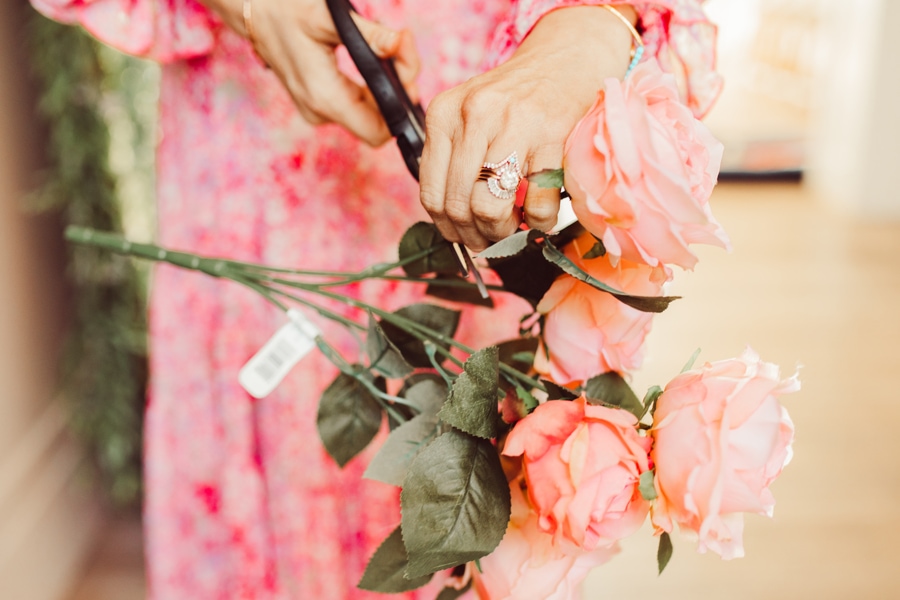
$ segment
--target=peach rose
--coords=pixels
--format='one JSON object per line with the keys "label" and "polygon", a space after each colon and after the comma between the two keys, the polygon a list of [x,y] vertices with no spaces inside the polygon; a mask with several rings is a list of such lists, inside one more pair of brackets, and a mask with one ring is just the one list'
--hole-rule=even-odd
{"label": "peach rose", "polygon": [[512,502],[512,514],[510,524],[502,541],[492,554],[479,560],[482,570],[472,569],[473,587],[480,600],[574,600],[578,598],[580,585],[591,569],[605,563],[618,552],[618,548],[601,548],[588,552],[572,547],[564,551],[554,546],[552,536],[542,531],[538,525],[538,518],[530,509],[518,485],[513,484],[511,488]]}
{"label": "peach rose", "polygon": [[[651,326],[652,314],[629,307],[607,293],[596,289],[568,275],[562,275],[553,284],[539,303],[537,310],[546,316],[543,329],[543,340],[547,350],[542,346],[536,354],[534,367],[537,371],[562,385],[583,381],[595,375],[610,371],[622,373],[632,372],[640,366],[643,357],[642,346]],[[584,234],[565,247],[565,255],[593,277],[614,288],[633,295],[660,296],[666,277],[665,269],[622,260],[614,267],[606,256],[587,260],[581,258],[596,242],[590,234]]]}
{"label": "peach rose", "polygon": [[573,208],[580,222],[592,233],[602,240],[611,256],[650,265],[673,264],[689,269],[698,261],[688,245],[700,243],[729,248],[728,238],[709,210],[708,201],[718,176],[723,147],[679,99],[674,77],[663,72],[654,59],[640,64],[624,82],[609,78],[595,103],[567,139],[564,163],[565,186],[572,198]]}
{"label": "peach rose", "polygon": [[583,397],[572,401],[547,401],[514,426],[507,439],[503,451],[504,456],[523,456],[523,470],[528,487],[529,498],[539,517],[538,526],[544,532],[552,534],[559,547],[571,545],[590,551],[600,546],[612,544],[636,531],[646,518],[649,506],[639,492],[639,476],[649,469],[649,452],[651,440],[638,434],[636,417],[628,411],[587,404]]}
{"label": "peach rose", "polygon": [[768,487],[790,460],[794,428],[789,416],[778,400],[779,395],[799,390],[800,384],[797,375],[781,380],[777,365],[763,362],[749,347],[741,357],[707,364],[700,368],[681,374],[670,382],[658,400],[651,434],[655,441],[651,456],[656,468],[655,481],[658,497],[652,509],[652,520],[658,531],[671,531],[674,523],[698,535],[700,553],[709,549],[727,559],[743,556],[742,537],[744,512],[771,516],[775,501]]}

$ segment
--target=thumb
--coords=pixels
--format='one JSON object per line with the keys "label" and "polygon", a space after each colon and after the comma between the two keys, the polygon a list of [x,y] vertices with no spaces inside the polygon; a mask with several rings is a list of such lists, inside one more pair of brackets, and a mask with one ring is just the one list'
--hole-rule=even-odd
{"label": "thumb", "polygon": [[353,12],[353,18],[356,24],[366,41],[377,55],[381,58],[388,58],[394,56],[399,50],[401,43],[401,37],[399,33],[381,24],[364,18]]}

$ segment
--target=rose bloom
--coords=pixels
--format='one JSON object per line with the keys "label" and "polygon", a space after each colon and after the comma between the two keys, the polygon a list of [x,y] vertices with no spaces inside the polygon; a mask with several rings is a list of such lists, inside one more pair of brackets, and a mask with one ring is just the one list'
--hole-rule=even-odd
{"label": "rose bloom", "polygon": [[[536,354],[534,367],[537,371],[562,385],[583,381],[596,374],[611,371],[622,373],[632,372],[640,366],[643,356],[643,343],[651,327],[652,313],[643,312],[622,303],[612,296],[566,274],[559,277],[545,294],[536,310],[546,316],[543,329],[543,342],[547,345],[539,348]],[[581,257],[592,248],[596,241],[590,234],[584,234],[565,247],[565,255],[587,273],[609,286],[632,295],[659,296],[667,276],[664,269],[622,260],[614,267],[606,256],[587,260]]]}
{"label": "rose bloom", "polygon": [[618,552],[618,548],[601,548],[588,552],[576,548],[560,549],[553,544],[553,536],[542,531],[538,524],[538,517],[531,510],[518,485],[514,483],[511,487],[512,503],[512,512],[510,524],[502,541],[492,554],[480,559],[481,572],[477,569],[470,569],[474,590],[480,600],[574,600],[578,598],[581,583],[593,568],[603,564]]}
{"label": "rose bloom", "polygon": [[572,401],[547,401],[514,426],[507,439],[503,451],[505,456],[522,456],[523,468],[530,501],[539,517],[538,528],[552,535],[560,547],[572,545],[587,550],[610,544],[635,532],[645,520],[650,505],[639,492],[639,476],[649,469],[650,438],[638,435],[636,417],[628,411],[588,404],[583,397]]}
{"label": "rose bloom", "polygon": [[656,468],[655,484],[658,496],[652,510],[652,520],[658,531],[671,531],[675,522],[681,529],[698,534],[700,553],[709,549],[727,559],[743,556],[742,536],[744,512],[771,516],[775,501],[768,487],[790,460],[794,428],[789,416],[778,400],[778,395],[799,390],[800,384],[797,375],[782,381],[777,365],[763,362],[748,348],[741,357],[707,364],[700,368],[681,374],[669,383],[658,400],[651,433],[655,441],[651,455]]}
{"label": "rose bloom", "polygon": [[581,224],[603,241],[611,256],[651,265],[672,264],[691,269],[698,259],[689,249],[690,244],[702,243],[729,248],[728,238],[711,213],[707,203],[718,176],[723,147],[679,99],[674,77],[663,72],[653,59],[640,64],[624,82],[608,78],[596,102],[567,139],[564,163],[565,188],[571,195],[573,208]]}

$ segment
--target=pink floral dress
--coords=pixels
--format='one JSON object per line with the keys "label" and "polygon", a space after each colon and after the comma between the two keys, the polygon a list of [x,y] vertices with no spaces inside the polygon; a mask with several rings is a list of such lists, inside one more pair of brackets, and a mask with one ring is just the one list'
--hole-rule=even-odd
{"label": "pink floral dress", "polygon": [[[232,283],[164,266],[154,272],[151,313],[151,388],[147,406],[145,455],[147,483],[145,521],[150,597],[165,600],[266,599],[349,599],[381,597],[354,588],[371,553],[399,522],[397,489],[360,478],[371,451],[340,470],[324,452],[316,434],[315,417],[318,397],[337,371],[315,352],[304,359],[272,396],[255,401],[237,385],[237,372],[284,321],[284,316],[253,293]],[[395,258],[395,245],[404,228],[427,217],[417,201],[417,189],[394,146],[371,150],[334,125],[314,129],[303,121],[273,74],[264,69],[248,45],[195,0],[31,0],[38,9],[54,19],[80,24],[100,39],[128,53],[163,62],[158,160],[159,243],[173,248],[276,265],[348,271]],[[420,86],[426,99],[507,58],[543,14],[561,6],[604,2],[600,0],[355,0],[362,14],[415,32],[423,63]],[[718,91],[719,81],[712,70],[714,29],[700,13],[698,0],[659,0],[638,4],[649,52],[680,75],[694,110],[703,113]],[[498,318],[486,309],[468,310],[463,321],[464,337],[477,344],[515,335],[515,325],[525,306],[502,300]],[[392,285],[364,284],[354,291],[375,304],[395,308],[415,299],[415,293]],[[355,341],[337,328],[322,324],[326,337],[351,358],[359,351]]]}

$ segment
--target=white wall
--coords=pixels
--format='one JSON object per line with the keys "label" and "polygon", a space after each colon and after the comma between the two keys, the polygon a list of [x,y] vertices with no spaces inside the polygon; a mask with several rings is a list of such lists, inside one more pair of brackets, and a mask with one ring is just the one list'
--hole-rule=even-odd
{"label": "white wall", "polygon": [[808,182],[820,197],[845,214],[866,218],[900,218],[900,69],[900,39],[896,34],[900,25],[900,3],[896,0],[856,0],[851,3],[834,0],[820,0],[819,5],[824,25],[820,45],[810,141]]}

